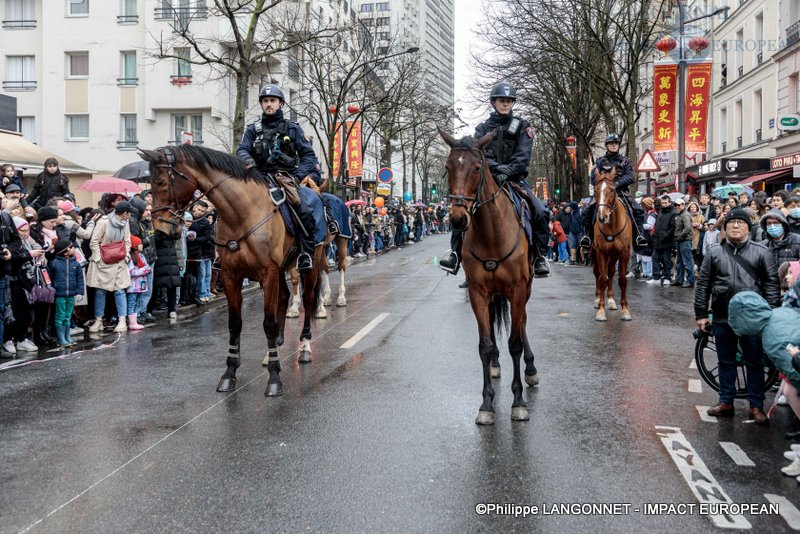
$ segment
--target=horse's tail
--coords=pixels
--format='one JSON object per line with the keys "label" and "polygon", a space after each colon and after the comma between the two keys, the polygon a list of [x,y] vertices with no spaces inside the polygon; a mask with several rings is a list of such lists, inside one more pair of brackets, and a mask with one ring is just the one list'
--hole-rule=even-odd
{"label": "horse's tail", "polygon": [[509,329],[510,321],[510,308],[508,299],[502,295],[494,295],[490,302],[490,309],[492,320],[492,325],[497,335]]}

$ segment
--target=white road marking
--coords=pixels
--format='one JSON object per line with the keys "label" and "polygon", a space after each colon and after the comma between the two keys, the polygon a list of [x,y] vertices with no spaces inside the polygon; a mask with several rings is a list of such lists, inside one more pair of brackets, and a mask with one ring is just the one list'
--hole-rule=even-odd
{"label": "white road marking", "polygon": [[697,367],[696,360],[694,359],[692,359],[690,365],[689,364],[689,369],[695,369],[696,371]]}
{"label": "white road marking", "polygon": [[742,466],[749,466],[754,467],[755,463],[750,459],[737,443],[720,441],[720,445],[736,464]]}
{"label": "white road marking", "polygon": [[702,393],[702,385],[700,379],[689,379],[688,382],[688,391],[694,393]]}
{"label": "white road marking", "polygon": [[[692,491],[700,503],[716,504],[721,503],[733,503],[729,497],[678,427],[656,426],[655,428],[659,437]],[[707,514],[717,527],[724,528],[751,529],[752,526],[743,515],[721,515]]]}
{"label": "white road marking", "polygon": [[800,530],[800,512],[788,499],[783,496],[774,494],[764,494],[765,498],[771,503],[779,505],[779,512],[792,530]]}
{"label": "white road marking", "polygon": [[381,322],[390,314],[388,313],[381,313],[357,333],[342,345],[339,347],[345,349],[352,348],[356,344],[368,334]]}
{"label": "white road marking", "polygon": [[707,406],[703,406],[697,405],[695,407],[697,410],[702,421],[713,423],[717,423],[718,421],[716,417],[708,415],[707,410],[711,407]]}

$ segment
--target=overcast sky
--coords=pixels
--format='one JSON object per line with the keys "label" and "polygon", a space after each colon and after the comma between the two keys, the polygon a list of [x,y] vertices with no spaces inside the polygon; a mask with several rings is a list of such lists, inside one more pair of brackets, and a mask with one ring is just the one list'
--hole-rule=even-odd
{"label": "overcast sky", "polygon": [[483,22],[484,18],[482,6],[482,0],[454,0],[455,36],[455,98],[456,108],[463,108],[462,116],[469,125],[469,129],[458,131],[459,135],[470,135],[474,132],[474,128],[488,113],[489,109],[488,105],[476,106],[469,92],[470,83],[477,76],[471,64],[471,52],[479,49],[481,40],[477,33],[479,24]]}

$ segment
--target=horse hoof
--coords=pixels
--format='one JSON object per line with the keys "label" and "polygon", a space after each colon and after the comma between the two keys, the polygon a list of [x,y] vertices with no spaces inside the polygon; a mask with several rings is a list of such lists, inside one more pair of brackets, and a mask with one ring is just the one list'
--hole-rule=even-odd
{"label": "horse hoof", "polygon": [[217,392],[230,392],[235,390],[236,378],[227,378],[223,377],[220,381],[216,389]]}
{"label": "horse hoof", "polygon": [[617,310],[618,308],[614,300],[613,299],[609,299],[607,303],[607,309],[612,310]]}
{"label": "horse hoof", "polygon": [[623,311],[623,312],[620,319],[623,321],[631,321],[632,319],[632,315],[627,311]]}
{"label": "horse hoof", "polygon": [[480,410],[476,419],[476,424],[481,425],[493,425],[495,422],[495,416],[494,412]]}
{"label": "horse hoof", "polygon": [[512,407],[511,416],[512,421],[529,421],[529,413],[527,408],[523,406],[518,407]]}
{"label": "horse hoof", "polygon": [[275,397],[283,395],[283,385],[281,381],[276,383],[268,383],[264,394],[266,398],[267,397]]}
{"label": "horse hoof", "polygon": [[320,319],[324,319],[328,317],[327,312],[324,308],[323,309],[315,313],[315,318]]}
{"label": "horse hoof", "polygon": [[312,360],[311,356],[311,352],[303,350],[304,351],[301,351],[298,358],[298,362],[301,363],[310,363]]}
{"label": "horse hoof", "polygon": [[537,374],[531,375],[526,374],[524,375],[525,379],[525,381],[530,387],[535,386],[539,384],[539,379],[538,372]]}
{"label": "horse hoof", "polygon": [[331,307],[332,301],[330,297],[327,297],[323,299],[323,305],[329,307],[330,305]]}
{"label": "horse hoof", "polygon": [[598,313],[595,318],[596,321],[602,322],[606,322],[607,320],[607,318],[605,314],[600,314]]}
{"label": "horse hoof", "polygon": [[289,318],[298,318],[299,316],[299,310],[291,309],[289,309],[286,314],[286,317]]}
{"label": "horse hoof", "polygon": [[491,378],[500,378],[501,376],[501,368],[498,366],[490,366],[490,374]]}
{"label": "horse hoof", "polygon": [[346,299],[342,298],[339,298],[337,301],[336,306],[339,307],[346,307],[347,303]]}
{"label": "horse hoof", "polygon": [[595,299],[594,306],[595,309],[599,308],[600,299]]}

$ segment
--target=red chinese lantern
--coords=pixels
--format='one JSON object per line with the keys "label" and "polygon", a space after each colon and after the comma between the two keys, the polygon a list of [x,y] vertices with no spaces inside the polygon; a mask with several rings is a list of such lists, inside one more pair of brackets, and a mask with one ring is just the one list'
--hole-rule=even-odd
{"label": "red chinese lantern", "polygon": [[381,216],[385,216],[388,212],[386,208],[384,207],[382,208],[380,208],[379,213]]}
{"label": "red chinese lantern", "polygon": [[338,111],[338,107],[334,105],[330,105],[328,108],[328,111],[332,114],[336,114]]}
{"label": "red chinese lantern", "polygon": [[381,208],[384,206],[385,202],[384,198],[379,196],[380,197],[375,198],[374,203],[374,204],[377,208]]}
{"label": "red chinese lantern", "polygon": [[673,50],[677,45],[677,41],[670,36],[666,36],[656,41],[656,48],[662,52],[666,54]]}
{"label": "red chinese lantern", "polygon": [[570,146],[575,146],[576,144],[576,137],[571,135],[567,137],[567,145]]}
{"label": "red chinese lantern", "polygon": [[352,114],[357,113],[360,111],[360,107],[359,106],[355,104],[352,104],[347,107],[347,111]]}
{"label": "red chinese lantern", "polygon": [[696,51],[701,51],[705,49],[709,46],[709,40],[706,38],[701,36],[697,36],[692,38],[689,42],[689,48]]}

